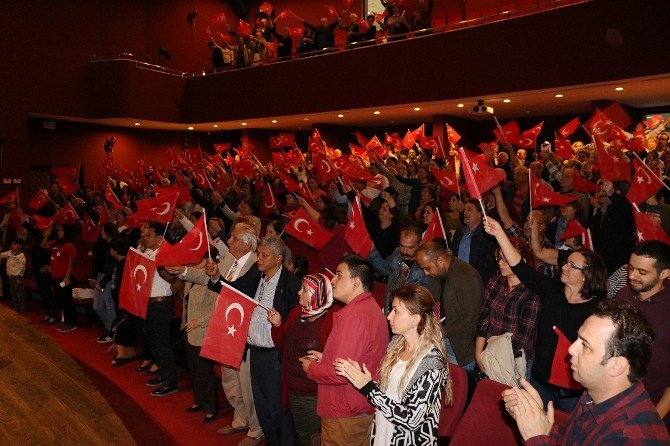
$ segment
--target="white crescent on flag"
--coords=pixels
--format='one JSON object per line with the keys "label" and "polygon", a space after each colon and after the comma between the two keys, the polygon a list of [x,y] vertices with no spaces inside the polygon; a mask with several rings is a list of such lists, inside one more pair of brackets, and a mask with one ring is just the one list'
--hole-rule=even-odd
{"label": "white crescent on flag", "polygon": [[636,173],[638,183],[642,183],[645,182],[644,178],[640,175],[644,175],[646,178],[646,182],[647,184],[651,184],[651,179],[648,173],[642,167],[638,167]]}
{"label": "white crescent on flag", "polygon": [[[244,309],[241,304],[237,302],[230,304],[226,310],[225,315],[226,322],[228,321],[228,317],[231,310],[237,310],[240,315],[240,322],[237,326],[239,327],[244,319],[244,313],[245,315]],[[229,326],[227,335],[234,336],[237,330],[234,325]]]}
{"label": "white crescent on flag", "polygon": [[[146,282],[147,276],[147,271],[145,266],[141,265],[137,265],[133,271],[133,279],[134,277],[136,283],[137,291],[141,291],[141,286]],[[138,281],[136,276],[138,271],[142,272],[144,276],[142,282]]]}
{"label": "white crescent on flag", "polygon": [[203,235],[201,231],[198,235],[199,235],[198,245],[194,248],[191,248],[192,251],[196,251],[199,250],[202,245],[203,239]]}
{"label": "white crescent on flag", "polygon": [[325,173],[329,173],[331,170],[331,168],[328,162],[324,159],[322,161],[321,159],[321,164],[324,166],[323,169]]}
{"label": "white crescent on flag", "polygon": [[294,224],[294,228],[299,232],[305,232],[299,228],[299,224],[302,222],[304,222],[307,226],[309,229],[309,223],[307,220],[300,218],[302,219],[297,219]]}
{"label": "white crescent on flag", "polygon": [[157,212],[158,215],[164,215],[168,213],[171,207],[169,202],[163,202],[164,208],[161,212]]}

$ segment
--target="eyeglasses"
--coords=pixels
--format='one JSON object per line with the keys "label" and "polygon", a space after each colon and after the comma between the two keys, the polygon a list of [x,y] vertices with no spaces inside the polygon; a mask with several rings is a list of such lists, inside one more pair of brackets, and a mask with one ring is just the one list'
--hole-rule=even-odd
{"label": "eyeglasses", "polygon": [[506,259],[502,256],[500,255],[496,255],[495,257],[495,261],[499,263],[500,261],[504,261],[502,262],[507,263]]}
{"label": "eyeglasses", "polygon": [[584,269],[584,267],[580,267],[571,261],[567,261],[564,265],[570,267],[571,269],[575,269],[581,271],[585,270]]}

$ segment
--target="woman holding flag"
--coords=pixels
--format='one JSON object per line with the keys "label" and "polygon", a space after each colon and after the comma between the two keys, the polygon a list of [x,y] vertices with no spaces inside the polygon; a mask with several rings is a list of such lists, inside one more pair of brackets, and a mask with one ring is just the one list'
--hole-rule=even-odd
{"label": "woman holding flag", "polygon": [[607,275],[602,258],[597,253],[590,251],[576,251],[571,254],[562,268],[559,283],[526,264],[498,222],[489,217],[484,224],[486,232],[495,237],[500,247],[500,251],[513,272],[524,286],[541,298],[541,306],[537,321],[537,337],[534,361],[529,381],[541,396],[545,405],[552,400],[555,408],[569,412],[575,407],[581,394],[581,387],[574,382],[566,357],[567,347],[563,350],[558,340],[562,333],[571,342],[577,339],[577,331],[582,324],[593,312],[601,299],[607,295]]}

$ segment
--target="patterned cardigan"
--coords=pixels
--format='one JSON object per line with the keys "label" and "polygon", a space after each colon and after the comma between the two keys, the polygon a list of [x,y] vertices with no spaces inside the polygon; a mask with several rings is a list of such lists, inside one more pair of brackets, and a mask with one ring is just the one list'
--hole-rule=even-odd
{"label": "patterned cardigan", "polygon": [[[442,391],[448,377],[448,369],[442,359],[437,348],[432,348],[421,361],[418,368],[409,381],[405,389],[400,402],[394,401],[381,391],[375,382],[371,381],[359,390],[374,407],[384,415],[394,426],[394,431],[391,446],[402,446],[437,445],[437,430],[442,399]],[[373,423],[371,440],[370,444],[374,446],[375,428]]]}

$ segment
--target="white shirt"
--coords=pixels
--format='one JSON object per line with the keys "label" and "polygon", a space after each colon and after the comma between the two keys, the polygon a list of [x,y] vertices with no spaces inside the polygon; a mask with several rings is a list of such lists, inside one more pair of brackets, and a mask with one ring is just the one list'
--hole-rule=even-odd
{"label": "white shirt", "polygon": [[[171,296],[173,294],[171,288],[170,284],[166,281],[155,271],[153,278],[151,291],[150,296],[151,297]],[[156,251],[151,249],[147,249],[142,253],[151,260],[155,260]]]}
{"label": "white shirt", "polygon": [[15,253],[9,249],[8,251],[1,253],[0,257],[7,259],[6,265],[6,269],[8,276],[13,277],[23,277],[25,272],[26,258],[24,253],[20,250]]}
{"label": "white shirt", "polygon": [[[262,306],[257,306],[253,311],[250,323],[247,342],[254,347],[275,348],[271,334],[271,324],[267,318],[267,311]],[[268,308],[272,308],[276,289],[282,270],[281,266],[278,271],[274,274],[272,278],[266,281],[264,274],[253,298]]]}
{"label": "white shirt", "polygon": [[[241,275],[241,271],[244,264],[245,265],[251,255],[252,251],[250,251],[238,259],[237,260],[237,266],[236,270],[232,276],[231,281],[238,279]],[[235,262],[233,262],[228,269],[222,276],[223,279],[227,278],[228,273],[231,271]]]}

